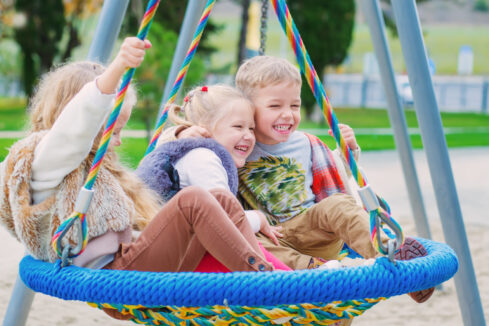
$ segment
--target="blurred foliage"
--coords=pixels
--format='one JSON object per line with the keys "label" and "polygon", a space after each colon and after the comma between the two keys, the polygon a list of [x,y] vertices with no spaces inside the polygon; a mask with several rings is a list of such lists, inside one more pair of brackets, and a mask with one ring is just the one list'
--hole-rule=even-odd
{"label": "blurred foliage", "polygon": [[[149,138],[158,117],[157,116],[165,85],[170,70],[173,57],[188,1],[162,1],[155,15],[151,28],[147,37],[152,42],[153,46],[145,55],[144,63],[136,71],[136,79],[139,90],[138,110],[134,112],[133,120],[143,120]],[[181,93],[186,91],[186,85],[193,85],[201,82],[205,75],[206,68],[204,63],[208,61],[209,57],[216,49],[208,44],[208,36],[220,31],[222,27],[215,24],[209,18],[196,53],[188,70]],[[139,0],[131,0],[121,31],[121,35],[134,35],[137,31],[146,8],[147,1]]]}
{"label": "blurred foliage", "polygon": [[489,4],[487,0],[476,0],[475,4],[474,5],[474,10],[478,11],[485,12],[489,11]]}
{"label": "blurred foliage", "polygon": [[[175,48],[178,37],[175,32],[164,28],[160,22],[153,21],[151,28],[148,35],[148,40],[153,40],[151,49],[146,52],[145,59],[141,66],[137,68],[135,74],[136,86],[139,91],[137,109],[134,113],[133,119],[139,119],[143,121],[149,137],[152,129],[156,123],[157,115],[166,81],[168,75],[172,64],[173,52],[168,50]],[[185,78],[185,85],[192,85],[201,82],[204,76],[205,68],[203,61],[200,57],[196,56],[193,60]],[[185,92],[184,86],[181,91]]]}
{"label": "blurred foliage", "polygon": [[[154,21],[159,23],[165,29],[171,30],[178,35],[181,27],[187,6],[188,1],[162,1],[158,9],[155,14]],[[141,20],[145,12],[147,1],[145,0],[131,0],[129,6],[122,29],[122,34],[134,34],[138,29]],[[209,35],[219,32],[222,28],[222,26],[216,24],[209,18],[202,36],[199,46],[198,53],[204,56],[207,56],[217,50],[209,44],[208,39]]]}
{"label": "blurred foliage", "polygon": [[17,54],[19,54],[19,47],[13,40],[9,39],[0,39],[0,78],[5,82],[10,82],[16,80],[22,68],[21,57]]}
{"label": "blurred foliage", "polygon": [[67,60],[71,55],[73,49],[80,45],[79,28],[82,20],[100,9],[103,0],[19,0],[15,1],[7,0],[2,0],[0,7],[0,31],[5,31],[0,34],[0,38],[12,38],[18,43],[22,57],[22,78],[25,92],[29,96],[32,92],[35,82],[39,75],[49,70],[53,63]]}

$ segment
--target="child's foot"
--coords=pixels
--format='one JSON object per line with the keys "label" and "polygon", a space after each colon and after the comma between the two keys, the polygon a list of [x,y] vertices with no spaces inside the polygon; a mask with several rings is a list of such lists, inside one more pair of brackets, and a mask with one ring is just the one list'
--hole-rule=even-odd
{"label": "child's foot", "polygon": [[[395,255],[395,259],[400,260],[409,260],[418,257],[426,256],[427,252],[423,245],[415,239],[407,236],[403,245]],[[412,292],[408,294],[412,299],[419,303],[425,302],[430,298],[434,291],[434,287],[428,289]]]}

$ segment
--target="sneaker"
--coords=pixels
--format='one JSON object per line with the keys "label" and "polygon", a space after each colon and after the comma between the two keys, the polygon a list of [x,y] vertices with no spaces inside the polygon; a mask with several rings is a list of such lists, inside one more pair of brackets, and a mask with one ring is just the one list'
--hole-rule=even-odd
{"label": "sneaker", "polygon": [[[415,239],[407,236],[403,245],[395,255],[395,259],[400,260],[409,260],[418,257],[422,257],[427,255],[427,251],[421,243]],[[408,294],[412,299],[418,303],[422,303],[426,301],[430,298],[433,293],[435,288],[433,287],[428,289],[412,292]]]}

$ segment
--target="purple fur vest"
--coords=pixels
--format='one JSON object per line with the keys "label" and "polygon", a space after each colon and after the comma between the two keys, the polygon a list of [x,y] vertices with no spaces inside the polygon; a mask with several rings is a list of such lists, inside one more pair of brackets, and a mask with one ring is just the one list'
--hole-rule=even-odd
{"label": "purple fur vest", "polygon": [[163,199],[168,200],[172,198],[180,189],[178,173],[174,166],[175,163],[192,149],[204,147],[211,150],[220,158],[227,173],[230,191],[235,195],[237,194],[238,184],[238,178],[237,169],[231,156],[227,150],[213,139],[205,138],[191,138],[189,139],[184,139],[168,142],[161,145],[143,159],[136,171],[136,173],[149,187],[157,192]]}

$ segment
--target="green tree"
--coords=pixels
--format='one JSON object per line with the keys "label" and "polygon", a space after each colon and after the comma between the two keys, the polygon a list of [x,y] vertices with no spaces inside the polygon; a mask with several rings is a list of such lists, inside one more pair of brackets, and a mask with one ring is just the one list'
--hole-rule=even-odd
{"label": "green tree", "polygon": [[[336,66],[342,63],[346,56],[352,40],[355,16],[355,0],[329,1],[303,0],[289,0],[288,5],[292,15],[313,63],[318,74],[321,78],[326,67],[331,66]],[[307,81],[303,80],[303,86],[302,97],[303,105],[308,116],[312,113],[314,106],[315,100],[308,86]]]}
{"label": "green tree", "polygon": [[80,44],[78,23],[88,15],[92,14],[100,9],[102,2],[101,0],[18,0],[14,2],[15,15],[23,17],[23,24],[14,25],[14,37],[21,50],[23,59],[22,73],[24,88],[27,95],[31,94],[37,77],[51,67],[55,61],[66,61],[71,55],[72,50]]}
{"label": "green tree", "polygon": [[51,0],[47,1],[37,0],[17,0],[15,3],[15,10],[25,16],[25,24],[15,29],[15,39],[21,49],[23,57],[23,83],[26,94],[30,95],[34,86],[35,81],[38,75],[50,68],[59,49],[59,45],[63,32],[63,27],[66,22],[64,15],[64,10],[62,0]]}
{"label": "green tree", "polygon": [[[178,35],[180,30],[188,3],[189,2],[185,0],[183,1],[162,1],[158,9],[155,14],[154,21],[159,23],[165,29],[173,31]],[[131,0],[123,26],[122,34],[132,33],[138,29],[140,22],[146,8],[147,2],[146,0]],[[217,49],[209,45],[208,40],[208,36],[212,34],[220,31],[222,27],[213,23],[211,17],[208,21],[200,42],[198,52],[204,56],[208,56]]]}

